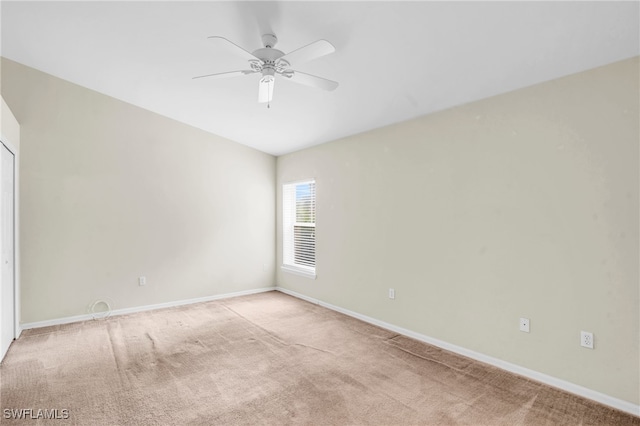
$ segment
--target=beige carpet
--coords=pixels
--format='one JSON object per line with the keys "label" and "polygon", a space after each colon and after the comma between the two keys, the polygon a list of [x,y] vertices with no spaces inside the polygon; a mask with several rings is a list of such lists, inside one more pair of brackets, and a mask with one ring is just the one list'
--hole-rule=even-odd
{"label": "beige carpet", "polygon": [[[0,369],[0,422],[15,423],[6,419],[7,409],[30,409],[28,420],[16,420],[16,424],[142,425],[169,424],[306,424],[315,425],[344,424],[542,425],[561,424],[640,425],[640,419],[410,339],[277,292],[256,295],[47,328],[28,330],[11,347]],[[48,415],[65,416],[69,419],[55,420],[31,419]]]}

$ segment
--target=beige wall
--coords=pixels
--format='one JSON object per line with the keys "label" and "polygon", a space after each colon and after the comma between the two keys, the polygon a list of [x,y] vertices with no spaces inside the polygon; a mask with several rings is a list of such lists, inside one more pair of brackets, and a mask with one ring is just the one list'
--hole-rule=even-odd
{"label": "beige wall", "polygon": [[[279,286],[401,327],[549,375],[634,403],[639,401],[639,315],[638,236],[639,151],[638,62],[636,58],[312,148],[278,158],[278,189],[283,182],[315,177],[317,184],[317,280],[276,271]],[[580,329],[595,333],[595,351],[579,347]],[[517,330],[520,316],[531,318],[531,334]],[[396,300],[387,299],[387,289],[396,288]],[[278,266],[281,262],[281,243],[278,239]],[[278,224],[281,216],[278,194]]]}
{"label": "beige wall", "polygon": [[[90,304],[99,299],[112,300],[114,309],[140,306],[266,287],[274,285],[275,245],[275,157],[262,153],[4,59],[2,65],[2,95],[21,124],[21,147],[22,323],[86,314]],[[147,276],[147,287],[138,286],[138,276]]]}
{"label": "beige wall", "polygon": [[1,98],[0,123],[0,133],[3,137],[3,141],[11,144],[13,148],[19,151],[20,137],[20,126],[3,98]]}

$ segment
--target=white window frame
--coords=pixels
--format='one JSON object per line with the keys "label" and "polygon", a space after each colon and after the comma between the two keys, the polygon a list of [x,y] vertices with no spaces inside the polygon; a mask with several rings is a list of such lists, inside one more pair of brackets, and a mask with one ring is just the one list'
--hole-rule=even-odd
{"label": "white window frame", "polygon": [[[295,263],[294,230],[294,226],[303,226],[315,228],[316,223],[300,223],[295,222],[296,216],[296,190],[297,186],[311,183],[316,184],[315,179],[306,179],[306,180],[284,183],[282,186],[282,245],[283,250],[281,270],[290,273],[313,279],[316,279],[316,270],[315,257],[317,253],[315,249],[315,234],[314,237],[314,265],[310,266],[302,264]],[[314,191],[313,205],[315,220],[317,221],[316,203],[317,193],[318,192]]]}

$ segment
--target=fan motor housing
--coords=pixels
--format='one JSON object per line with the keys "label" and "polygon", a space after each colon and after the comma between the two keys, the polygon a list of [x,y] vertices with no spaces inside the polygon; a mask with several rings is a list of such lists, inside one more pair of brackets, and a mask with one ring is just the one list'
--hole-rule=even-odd
{"label": "fan motor housing", "polygon": [[273,63],[280,57],[284,56],[284,52],[277,49],[266,47],[267,48],[256,49],[252,54],[263,61],[267,63]]}

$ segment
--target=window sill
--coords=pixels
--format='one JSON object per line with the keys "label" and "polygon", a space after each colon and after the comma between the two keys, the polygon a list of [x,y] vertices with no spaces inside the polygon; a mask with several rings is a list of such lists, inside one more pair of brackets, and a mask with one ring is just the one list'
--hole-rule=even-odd
{"label": "window sill", "polygon": [[312,279],[316,280],[316,275],[315,270],[310,270],[288,265],[282,265],[281,268],[282,271],[301,276]]}

